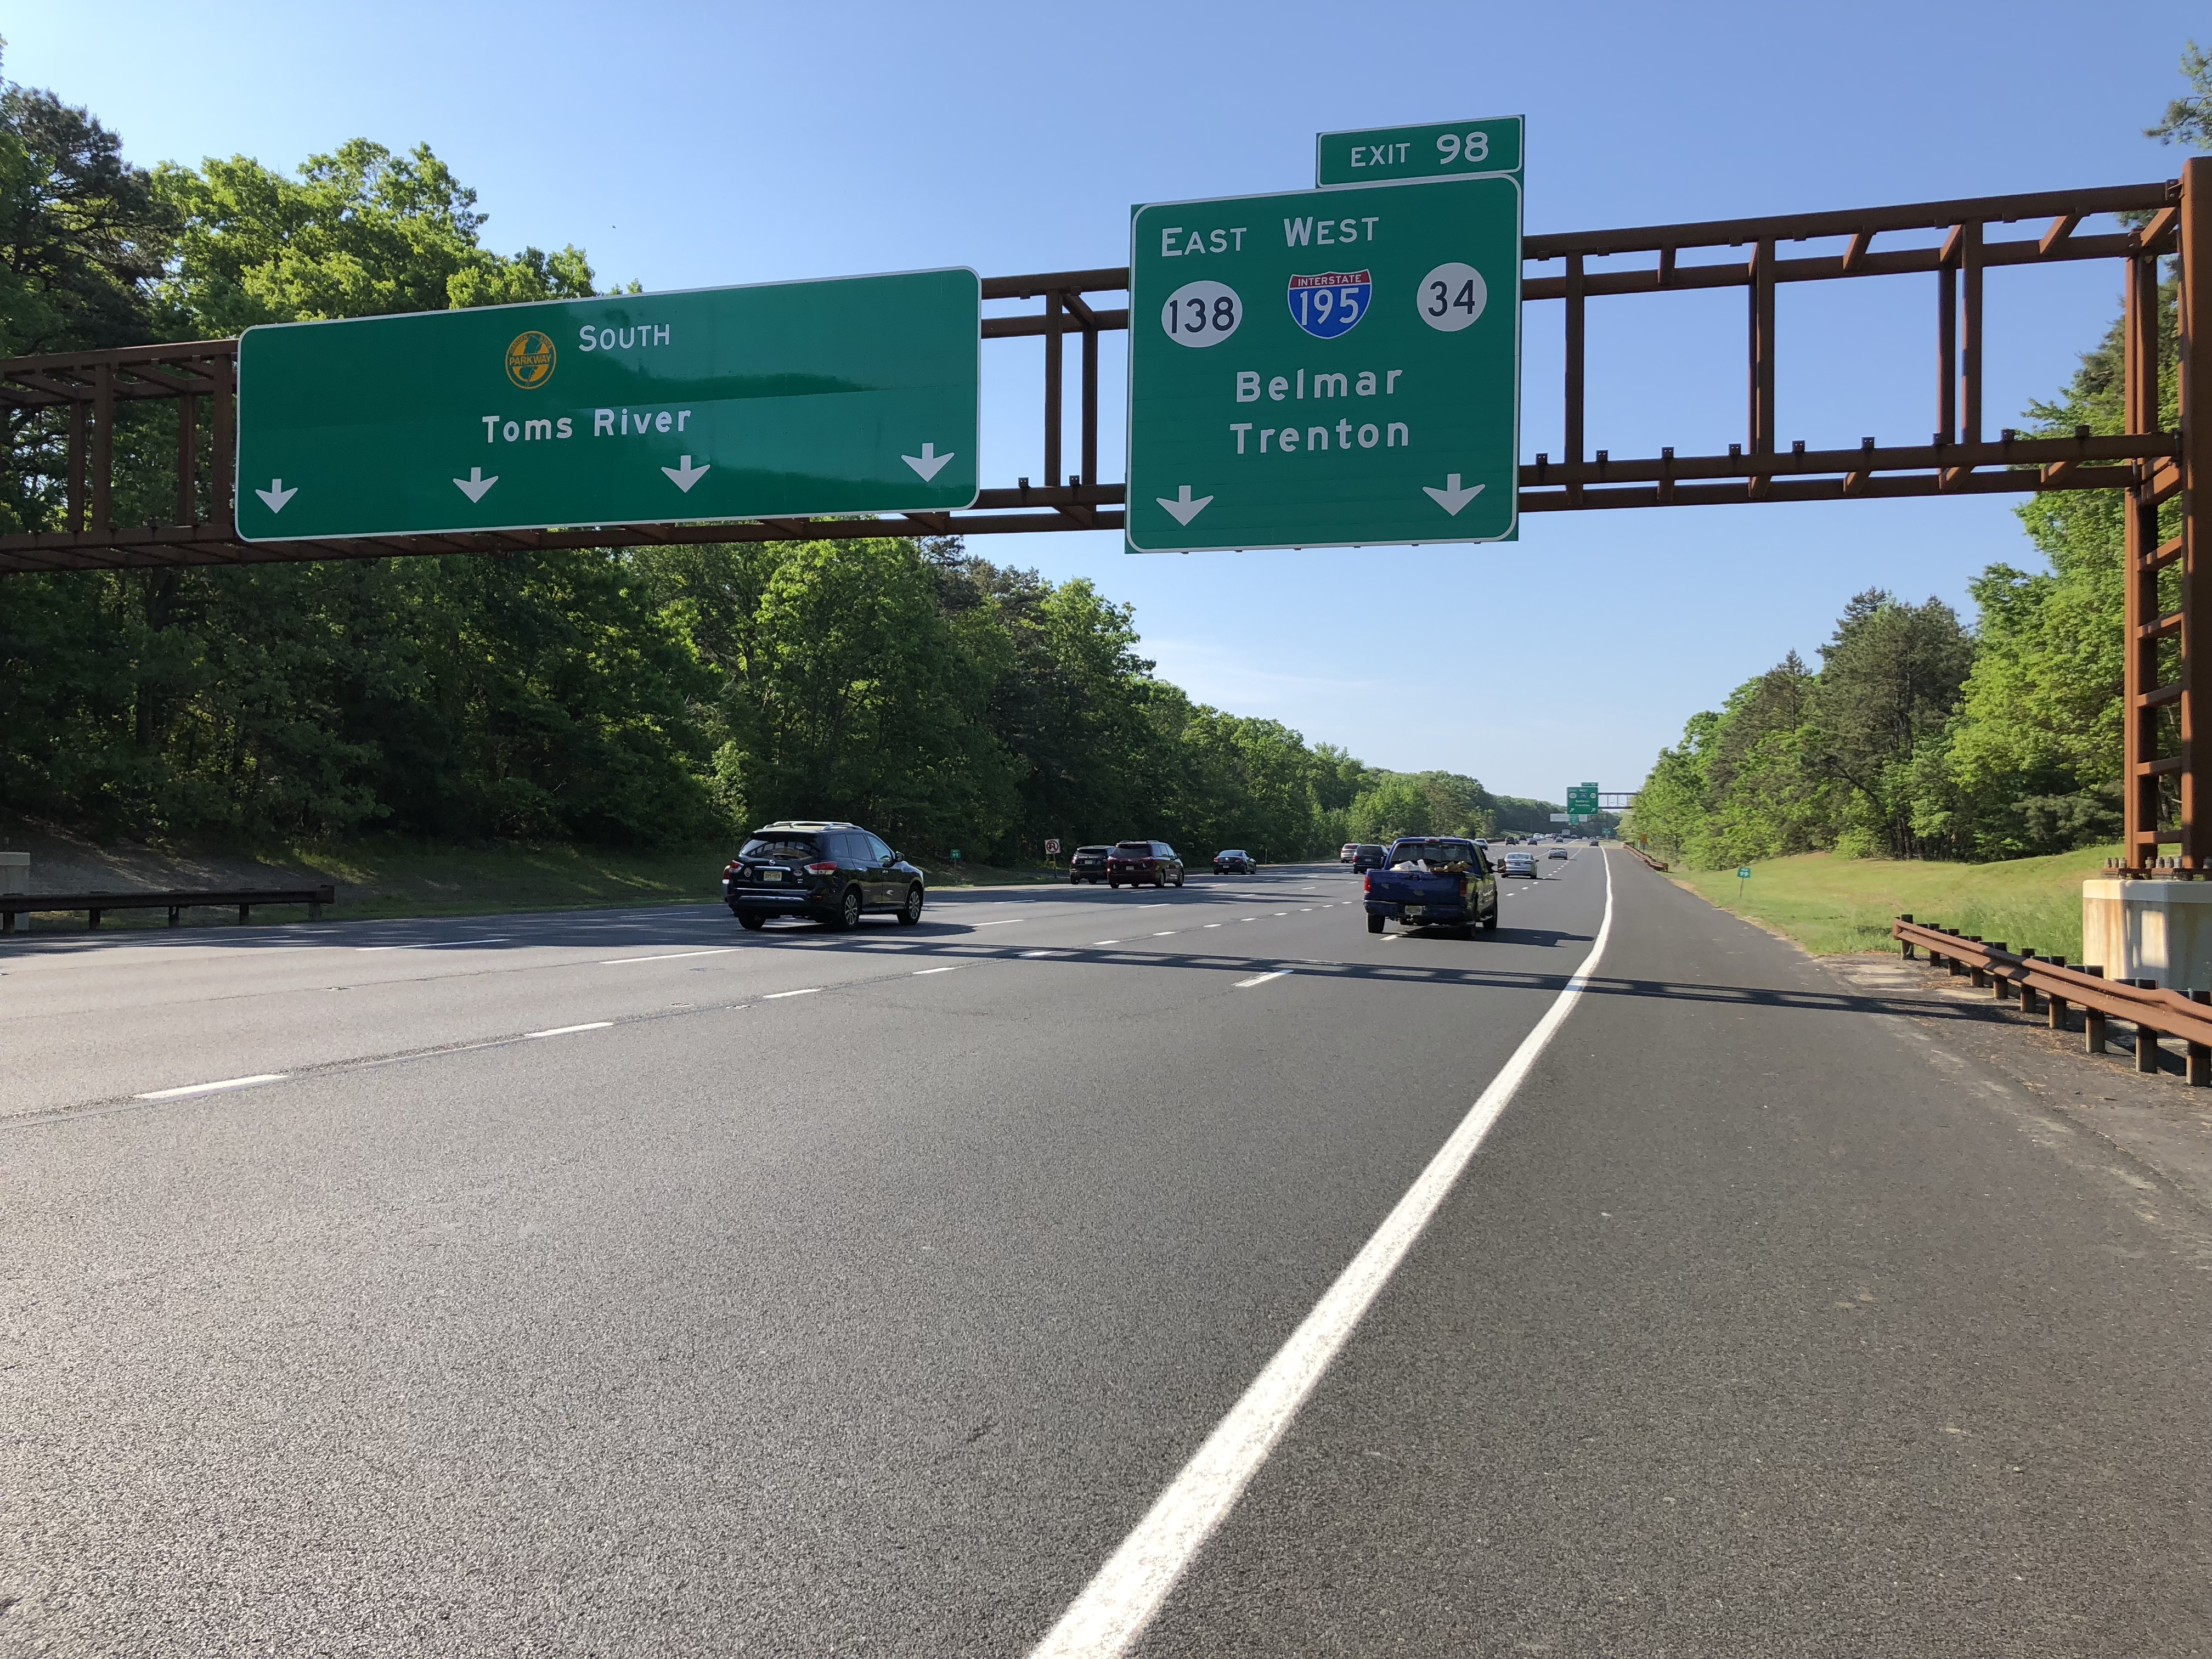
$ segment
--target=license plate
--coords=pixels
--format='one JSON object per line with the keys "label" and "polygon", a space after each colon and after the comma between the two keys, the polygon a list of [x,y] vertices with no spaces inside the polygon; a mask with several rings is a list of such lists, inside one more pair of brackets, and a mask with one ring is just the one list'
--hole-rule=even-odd
{"label": "license plate", "polygon": [[1405,905],[1403,908],[1403,914],[1407,916],[1418,916],[1425,915],[1426,907],[1420,905]]}
{"label": "license plate", "polygon": [[764,883],[779,883],[783,880],[785,873],[781,869],[768,869],[759,872],[760,879]]}

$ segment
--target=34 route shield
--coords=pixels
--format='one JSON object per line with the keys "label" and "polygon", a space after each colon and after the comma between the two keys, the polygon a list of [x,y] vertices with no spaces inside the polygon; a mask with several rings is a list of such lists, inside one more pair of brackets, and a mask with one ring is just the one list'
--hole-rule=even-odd
{"label": "34 route shield", "polygon": [[1513,535],[1516,516],[1522,190],[1516,178],[1494,175],[1142,206],[1133,216],[1127,544],[1141,552],[1498,540]]}
{"label": "34 route shield", "polygon": [[956,508],[973,504],[978,483],[980,281],[972,270],[954,270],[255,327],[240,339],[238,522],[241,540],[262,541]]}

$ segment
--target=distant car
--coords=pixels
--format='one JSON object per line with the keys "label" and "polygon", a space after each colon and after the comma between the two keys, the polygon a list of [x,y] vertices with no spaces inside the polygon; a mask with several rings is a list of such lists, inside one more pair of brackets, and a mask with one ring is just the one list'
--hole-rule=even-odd
{"label": "distant car", "polygon": [[1095,883],[1106,878],[1109,847],[1099,845],[1079,847],[1070,858],[1069,883]]}
{"label": "distant car", "polygon": [[1218,874],[1231,873],[1251,874],[1256,872],[1257,862],[1243,849],[1231,848],[1218,851],[1213,858],[1213,872]]}
{"label": "distant car", "polygon": [[1536,876],[1536,860],[1534,854],[1516,848],[1504,853],[1500,868],[1500,875],[1506,877],[1526,877],[1533,878]]}
{"label": "distant car", "polygon": [[1146,840],[1118,842],[1109,852],[1107,871],[1109,886],[1117,888],[1125,882],[1133,886],[1149,884],[1161,889],[1171,884],[1180,889],[1184,884],[1184,866],[1173,848],[1163,842]]}
{"label": "distant car", "polygon": [[1387,849],[1380,844],[1371,843],[1355,844],[1352,865],[1352,872],[1356,875],[1382,867],[1387,860]]}
{"label": "distant car", "polygon": [[1565,846],[1554,846],[1547,854],[1547,858],[1553,860],[1567,860],[1571,858],[1571,854]]}
{"label": "distant car", "polygon": [[722,872],[722,893],[728,908],[747,930],[757,930],[775,915],[799,915],[843,931],[853,929],[866,912],[894,912],[903,926],[920,922],[925,901],[924,873],[875,836],[848,822],[781,820],[757,829]]}
{"label": "distant car", "polygon": [[1347,842],[1344,844],[1340,849],[1339,856],[1340,862],[1347,863],[1352,860],[1358,847],[1357,843]]}

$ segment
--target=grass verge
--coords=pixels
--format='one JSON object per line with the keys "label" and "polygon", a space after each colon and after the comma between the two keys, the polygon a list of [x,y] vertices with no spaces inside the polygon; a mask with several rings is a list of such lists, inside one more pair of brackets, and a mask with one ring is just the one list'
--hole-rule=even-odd
{"label": "grass verge", "polygon": [[2079,961],[2081,953],[2081,883],[2100,874],[2118,848],[2105,846],[2045,857],[1980,864],[1850,859],[1823,852],[1755,863],[1748,879],[1740,883],[1733,870],[1688,871],[1677,865],[1668,874],[1717,906],[1784,934],[1818,955],[1894,949],[1887,931],[1894,915],[1911,913],[1918,921]]}
{"label": "grass verge", "polygon": [[[354,921],[697,902],[718,899],[720,872],[734,848],[728,842],[629,851],[556,844],[453,844],[386,836],[333,843],[256,843],[208,855],[213,868],[151,869],[83,881],[100,890],[156,887],[276,886],[313,877],[337,885],[331,920]],[[1065,881],[1064,872],[1014,869],[916,858],[933,890]],[[121,930],[166,926],[161,911],[109,911],[102,927]],[[77,932],[85,927],[82,912],[24,918],[25,930]],[[295,921],[306,916],[305,906],[270,906],[255,910],[255,922]],[[219,911],[189,911],[186,921],[202,926],[223,919]]]}

